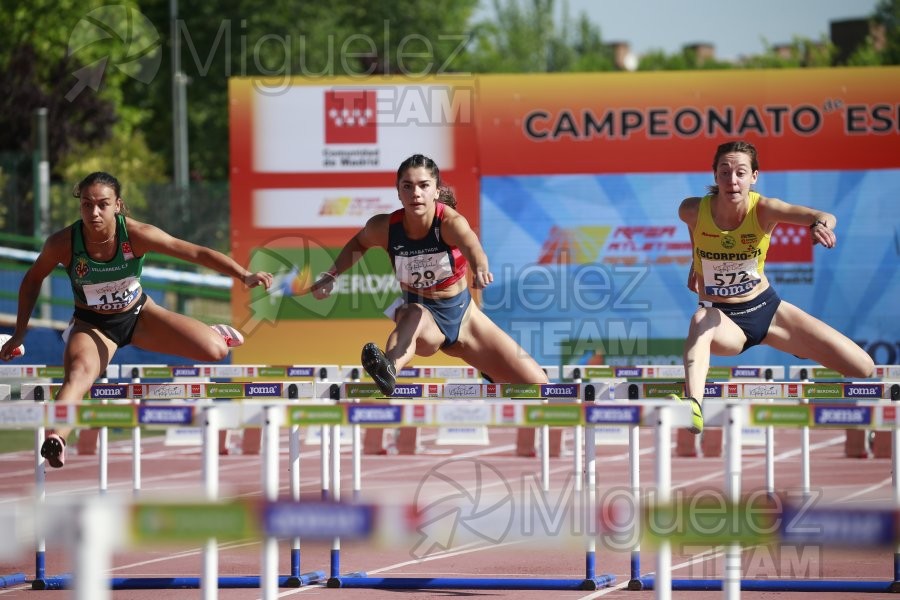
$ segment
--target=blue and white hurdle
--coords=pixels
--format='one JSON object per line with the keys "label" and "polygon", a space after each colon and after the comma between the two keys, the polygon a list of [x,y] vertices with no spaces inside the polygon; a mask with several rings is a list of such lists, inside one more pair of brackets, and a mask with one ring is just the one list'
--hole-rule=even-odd
{"label": "blue and white hurdle", "polygon": [[[793,382],[770,382],[762,384],[731,384],[723,398],[707,398],[704,405],[705,423],[725,426],[726,463],[725,480],[725,496],[736,505],[740,501],[742,462],[742,431],[744,422],[762,426],[801,428],[818,425],[824,427],[845,427],[848,420],[856,425],[891,430],[895,451],[900,445],[896,402],[900,396],[900,383],[868,384],[842,384],[851,388],[855,385],[879,385],[879,401],[809,404],[801,401],[810,394],[803,385]],[[664,544],[659,550],[656,577],[642,577],[632,573],[631,589],[656,589],[658,598],[669,598],[668,590],[708,591],[722,589],[728,599],[738,598],[741,589],[751,591],[802,591],[868,593],[900,591],[900,553],[895,549],[893,579],[881,581],[810,580],[775,580],[741,579],[741,549],[738,543],[729,543],[726,552],[725,577],[708,579],[671,579],[666,556],[668,549]],[[665,474],[668,452],[657,452],[657,492],[661,498],[666,497],[665,486],[672,484]],[[637,384],[619,384],[616,389],[616,398],[637,397],[639,404],[648,390]],[[900,510],[900,478],[893,477],[894,506]],[[657,448],[666,448],[665,440],[657,437]],[[892,465],[894,474],[898,466],[896,453]],[[851,514],[846,519],[849,524],[853,518]],[[804,488],[808,496],[808,485]]]}
{"label": "blue and white hurdle", "polygon": [[[208,499],[218,495],[218,437],[220,428],[261,427],[267,417],[261,400],[271,401],[274,397],[296,402],[300,398],[315,398],[315,383],[311,381],[258,382],[237,382],[98,384],[92,387],[91,396],[109,404],[72,404],[48,405],[46,421],[49,425],[80,428],[128,428],[139,431],[140,427],[183,427],[195,423],[195,409],[209,409],[218,400],[257,399],[256,403],[235,404],[241,411],[228,411],[229,418],[214,424],[215,438],[206,436],[213,424],[204,424],[202,446],[205,484]],[[129,578],[110,581],[114,589],[156,589],[174,587],[201,587],[201,579],[194,578],[154,578]],[[300,539],[294,539],[291,552],[291,573],[278,580],[287,587],[296,587],[317,581],[325,575],[320,571],[301,574]],[[39,558],[33,589],[64,589],[70,584],[68,576],[47,577],[43,558],[46,550],[43,540],[39,540],[38,551]],[[22,384],[22,399],[40,404],[53,398],[60,384]],[[291,491],[294,499],[299,501],[299,444],[292,441],[290,453]],[[259,587],[260,576],[219,578],[218,587]],[[36,479],[43,483],[43,461],[38,452],[43,437],[44,425],[43,421],[33,423],[36,433]],[[138,441],[133,457],[133,496],[138,497],[141,488],[140,473],[141,453]],[[107,461],[107,451],[102,445],[99,459],[102,465]],[[101,478],[100,495],[107,493],[106,480]],[[45,501],[45,491],[41,484],[39,502]],[[28,421],[20,421],[20,426],[29,426]],[[277,436],[274,456],[277,460]],[[271,488],[265,487],[267,495],[271,493]]]}
{"label": "blue and white hurdle", "polygon": [[[21,383],[34,382],[51,382],[55,379],[61,379],[64,375],[64,367],[56,365],[32,364],[14,364],[12,365],[0,365],[0,379],[14,380]],[[43,427],[34,431],[35,449],[35,486],[34,499],[36,503],[42,503],[45,498],[44,459],[40,456],[39,449],[45,437],[45,431]],[[35,565],[35,579],[44,578],[46,571],[46,545],[43,539],[39,539],[36,544]],[[105,382],[112,378],[118,378],[119,374],[118,366],[110,365],[97,382]],[[21,583],[23,578],[27,579],[26,574],[18,573],[8,577],[0,577],[0,589],[14,581]],[[0,396],[6,390],[5,401],[10,399],[10,387],[4,383],[5,388],[0,388]],[[104,475],[101,470],[100,477]]]}
{"label": "blue and white hurdle", "polygon": [[[372,403],[346,405],[348,424],[366,427],[431,426],[447,425],[449,415],[455,414],[453,424],[460,426],[533,427],[565,426],[583,428],[580,385],[574,384],[429,384],[409,387],[406,395],[387,399],[381,398],[374,384],[342,384],[340,398],[371,397]],[[331,574],[327,586],[337,588],[421,589],[511,589],[534,590],[574,590],[597,589],[614,582],[613,575],[596,575],[595,539],[588,540],[585,560],[586,570],[584,579],[494,578],[426,578],[368,577],[363,574],[341,575],[340,538],[335,538],[332,550]],[[590,442],[587,460],[588,491],[592,503],[596,501],[596,459]],[[583,464],[581,451],[573,453],[573,473],[577,493],[583,490]],[[337,502],[341,497],[339,473],[334,472],[331,479],[334,488],[330,496]],[[549,491],[549,467],[542,467],[542,491]],[[557,410],[567,415],[563,420],[553,416]],[[331,436],[338,435],[341,424],[335,424]],[[333,461],[334,469],[339,469],[339,459]],[[690,420],[689,411],[684,410],[684,418]],[[547,398],[552,398],[555,404],[549,404]]]}

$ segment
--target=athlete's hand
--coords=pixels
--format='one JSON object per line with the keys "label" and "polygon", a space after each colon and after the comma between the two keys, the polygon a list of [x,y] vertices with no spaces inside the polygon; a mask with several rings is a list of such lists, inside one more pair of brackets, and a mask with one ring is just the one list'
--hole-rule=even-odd
{"label": "athlete's hand", "polygon": [[493,275],[488,269],[476,269],[473,278],[472,286],[476,289],[482,289],[493,282]]}
{"label": "athlete's hand", "polygon": [[242,278],[242,282],[247,286],[251,288],[261,285],[268,290],[272,283],[273,279],[273,274],[266,272],[258,272],[246,275]]}
{"label": "athlete's hand", "polygon": [[836,236],[834,231],[821,222],[817,221],[811,229],[811,233],[813,244],[821,243],[826,248],[833,248],[836,244]]}
{"label": "athlete's hand", "polygon": [[696,271],[695,272],[692,265],[689,271],[687,282],[688,289],[695,293],[699,293],[699,280]]}
{"label": "athlete's hand", "polygon": [[310,291],[316,299],[321,300],[330,296],[333,290],[336,279],[336,275],[330,272],[325,272],[320,274],[315,283],[311,286]]}
{"label": "athlete's hand", "polygon": [[[22,335],[14,333],[12,336],[0,335],[0,341],[2,341],[2,347],[0,347],[0,360],[7,361],[22,355],[22,351],[20,347],[22,346]],[[1,338],[9,338],[4,341]]]}

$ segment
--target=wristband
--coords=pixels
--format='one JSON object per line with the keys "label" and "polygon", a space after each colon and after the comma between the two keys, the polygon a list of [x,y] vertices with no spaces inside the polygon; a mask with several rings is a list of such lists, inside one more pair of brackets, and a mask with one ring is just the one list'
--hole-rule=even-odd
{"label": "wristband", "polygon": [[816,226],[820,225],[826,228],[828,228],[826,221],[816,220],[809,227],[810,230],[813,230]]}
{"label": "wristband", "polygon": [[319,274],[319,278],[326,277],[326,276],[332,279],[332,280],[336,280],[337,276],[336,269],[332,268],[327,271],[323,272]]}

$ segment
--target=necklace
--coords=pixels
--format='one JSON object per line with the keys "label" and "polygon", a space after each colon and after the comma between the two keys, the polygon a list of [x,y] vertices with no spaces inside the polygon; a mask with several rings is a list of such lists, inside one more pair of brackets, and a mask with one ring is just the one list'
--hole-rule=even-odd
{"label": "necklace", "polygon": [[112,236],[111,236],[105,240],[98,242],[87,240],[86,240],[88,244],[101,245],[105,244],[112,240],[116,238],[116,233],[114,232]]}

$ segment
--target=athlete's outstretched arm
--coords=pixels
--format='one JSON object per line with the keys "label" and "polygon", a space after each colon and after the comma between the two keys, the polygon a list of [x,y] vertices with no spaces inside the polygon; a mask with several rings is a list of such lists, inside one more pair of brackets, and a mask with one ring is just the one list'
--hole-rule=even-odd
{"label": "athlete's outstretched arm", "polygon": [[249,272],[230,257],[213,249],[186,241],[175,237],[152,225],[128,219],[128,231],[135,253],[141,255],[151,251],[175,257],[206,267],[224,275],[233,277],[249,287],[261,285],[268,289],[272,282],[272,274],[267,272]]}
{"label": "athlete's outstretched arm", "polygon": [[320,275],[309,290],[316,299],[323,299],[329,296],[333,289],[337,276],[351,269],[354,264],[359,261],[368,249],[379,247],[387,250],[389,215],[385,214],[378,214],[370,218],[364,227],[357,232],[344,246],[335,259],[332,267]]}

